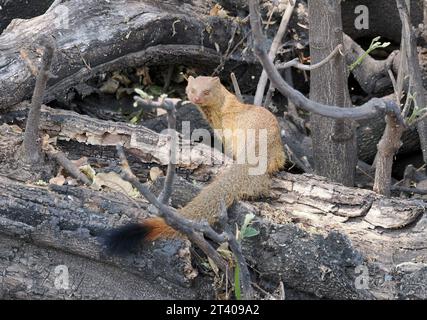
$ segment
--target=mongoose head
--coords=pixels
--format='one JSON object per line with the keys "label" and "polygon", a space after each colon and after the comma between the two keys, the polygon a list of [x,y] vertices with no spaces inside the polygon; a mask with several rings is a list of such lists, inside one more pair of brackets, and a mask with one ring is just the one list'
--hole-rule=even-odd
{"label": "mongoose head", "polygon": [[215,106],[221,94],[221,85],[219,77],[212,77],[200,76],[196,78],[190,76],[188,79],[188,84],[186,88],[186,92],[189,100],[193,103],[200,106],[205,107]]}

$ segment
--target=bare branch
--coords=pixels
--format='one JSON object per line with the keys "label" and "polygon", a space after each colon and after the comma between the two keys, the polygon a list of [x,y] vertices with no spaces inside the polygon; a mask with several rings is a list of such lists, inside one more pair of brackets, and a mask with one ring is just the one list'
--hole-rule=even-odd
{"label": "bare branch", "polygon": [[[398,91],[397,83],[393,73],[391,69],[388,69],[388,73],[392,82],[392,83],[396,98],[396,102],[399,103],[400,103],[400,95]],[[404,118],[404,115],[403,116]]]}
{"label": "bare branch", "polygon": [[166,91],[169,89],[171,82],[171,81],[175,67],[174,65],[170,65],[167,72],[164,85],[163,90]]}
{"label": "bare branch", "polygon": [[[293,0],[289,2],[289,3],[284,13],[283,14],[281,22],[278,30],[274,38],[269,52],[269,56],[272,61],[274,61],[278,50],[284,36],[287,30],[288,24],[297,1]],[[264,93],[268,78],[268,76],[265,70],[263,70],[258,83],[256,92],[254,100],[254,105],[258,105],[261,106],[264,95]]]}
{"label": "bare branch", "polygon": [[340,44],[323,60],[322,61],[312,65],[305,65],[299,62],[298,58],[296,58],[288,62],[279,64],[276,65],[276,68],[280,70],[281,69],[285,69],[290,67],[294,67],[301,70],[310,71],[314,70],[321,67],[327,63],[339,52],[341,53],[343,46]]}
{"label": "bare branch", "polygon": [[397,186],[393,186],[390,188],[394,191],[398,191],[408,193],[412,193],[416,194],[427,195],[427,190],[423,189],[413,188],[409,187]]}
{"label": "bare branch", "polygon": [[[234,236],[228,233],[217,234],[207,222],[199,222],[191,221],[182,216],[174,209],[160,202],[153,193],[150,192],[147,187],[140,183],[131,170],[127,160],[122,146],[118,145],[116,148],[122,163],[122,170],[121,175],[123,179],[129,182],[152,204],[159,210],[158,215],[163,218],[171,227],[185,235],[203,251],[207,256],[211,258],[214,262],[224,273],[228,274],[229,270],[228,265],[213,247],[203,238],[202,234],[218,243],[228,242],[240,266],[242,274],[242,285],[244,289],[245,300],[252,298],[252,290],[250,286],[250,278],[244,257],[243,257],[240,245],[233,242]],[[249,282],[247,279],[249,276]]]}
{"label": "bare branch", "polygon": [[[394,156],[401,146],[401,137],[407,126],[403,127],[396,121],[396,117],[390,115],[386,115],[386,127],[383,135],[378,145],[378,152],[375,161],[375,165],[376,169],[374,185],[374,191],[383,195],[389,196],[391,191],[392,169]],[[400,102],[405,74],[409,71],[411,90],[415,89],[414,97],[419,93],[424,95],[422,84],[420,90],[418,83],[420,84],[418,59],[416,55],[416,45],[409,20],[408,9],[405,2],[400,0],[396,0],[397,5],[402,23],[402,51],[400,65],[402,67],[399,71],[397,81],[395,81],[390,69],[389,72],[395,91],[397,103],[400,104]],[[410,101],[412,101],[412,95],[408,94],[403,112],[402,113],[404,117],[410,108]],[[417,123],[420,124],[424,117],[417,118]],[[421,141],[423,135],[420,129],[419,131]],[[424,157],[426,157],[426,152],[423,150]],[[406,64],[408,69],[404,68]],[[424,138],[426,138],[424,131]]]}
{"label": "bare branch", "polygon": [[139,96],[135,96],[134,99],[138,106],[148,109],[154,109],[159,108],[163,109],[167,111],[173,110],[175,109],[177,104],[180,103],[184,104],[189,102],[176,98],[169,98],[159,99],[158,101],[148,100],[144,99]]}
{"label": "bare branch", "polygon": [[[176,109],[178,105],[181,105],[186,102],[179,99],[161,98],[157,101],[150,100],[144,99],[138,96],[135,96],[134,99],[138,105],[144,108],[148,109],[161,108],[167,111],[168,129],[170,134],[169,136],[171,140],[169,146],[170,144],[170,154],[166,177],[165,183],[163,188],[158,198],[159,201],[164,204],[168,204],[172,193],[172,187],[174,179],[176,168],[177,141],[176,122]],[[153,213],[157,213],[153,208],[149,208]]]}
{"label": "bare branch", "polygon": [[232,72],[230,75],[233,85],[236,96],[240,102],[243,102],[243,98],[241,92],[237,79],[234,73]]}
{"label": "bare branch", "polygon": [[160,202],[153,193],[150,192],[147,187],[140,182],[132,172],[128,163],[122,147],[117,145],[117,151],[122,163],[122,170],[121,175],[123,179],[129,182],[152,204],[159,210],[158,215],[163,218],[171,227],[187,236],[192,241],[202,249],[205,253],[208,256],[213,260],[222,271],[227,272],[228,269],[227,264],[214,248],[196,232],[203,232],[204,227],[197,223],[188,220],[183,217],[172,208]]}
{"label": "bare branch", "polygon": [[41,43],[45,48],[41,63],[40,69],[37,77],[33,95],[31,105],[26,124],[22,153],[24,162],[31,164],[36,164],[40,162],[42,158],[41,149],[41,144],[39,135],[40,113],[41,106],[48,79],[50,76],[50,69],[55,51],[54,44],[52,39],[46,39],[42,38]]}
{"label": "bare branch", "polygon": [[216,75],[223,69],[225,64],[227,60],[237,49],[246,39],[249,36],[250,32],[246,33],[242,38],[234,47],[230,52],[230,45],[233,43],[236,31],[233,35],[229,42],[229,45],[226,52],[222,58],[221,56],[221,62],[211,75],[211,76],[215,76]]}
{"label": "bare branch", "polygon": [[54,150],[52,146],[52,150],[46,151],[47,155],[56,161],[74,178],[84,183],[85,185],[90,186],[92,183],[87,176],[80,171],[73,162],[69,160],[63,152],[56,150]]}
{"label": "bare branch", "polygon": [[298,107],[306,111],[321,115],[327,117],[337,119],[348,119],[357,120],[370,118],[380,113],[390,113],[395,115],[401,125],[405,125],[400,113],[400,109],[394,101],[374,98],[361,106],[352,108],[342,108],[335,106],[329,106],[311,100],[307,98],[300,92],[294,89],[284,81],[273,63],[264,49],[265,39],[261,29],[259,9],[257,0],[249,0],[250,18],[254,42],[254,50],[258,57],[274,87],[290,100]]}
{"label": "bare branch", "polygon": [[172,193],[172,187],[174,179],[176,167],[176,148],[178,144],[176,140],[177,140],[176,127],[176,109],[175,107],[167,111],[168,126],[169,128],[171,141],[170,146],[170,158],[167,170],[166,178],[164,183],[164,187],[159,196],[159,201],[164,204],[168,204]]}

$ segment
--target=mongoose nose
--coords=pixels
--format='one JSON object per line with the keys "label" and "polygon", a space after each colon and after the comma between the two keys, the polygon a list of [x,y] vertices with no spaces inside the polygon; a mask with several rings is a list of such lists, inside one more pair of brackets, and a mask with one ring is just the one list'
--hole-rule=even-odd
{"label": "mongoose nose", "polygon": [[195,103],[201,103],[202,101],[203,100],[199,97],[195,97],[194,100]]}

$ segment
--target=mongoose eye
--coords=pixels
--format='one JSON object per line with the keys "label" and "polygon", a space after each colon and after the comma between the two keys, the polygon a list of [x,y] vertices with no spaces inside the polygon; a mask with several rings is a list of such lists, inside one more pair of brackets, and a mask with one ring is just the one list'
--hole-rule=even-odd
{"label": "mongoose eye", "polygon": [[194,94],[195,93],[195,89],[193,87],[190,91],[190,93]]}
{"label": "mongoose eye", "polygon": [[206,96],[210,94],[210,91],[208,90],[206,90],[202,93]]}

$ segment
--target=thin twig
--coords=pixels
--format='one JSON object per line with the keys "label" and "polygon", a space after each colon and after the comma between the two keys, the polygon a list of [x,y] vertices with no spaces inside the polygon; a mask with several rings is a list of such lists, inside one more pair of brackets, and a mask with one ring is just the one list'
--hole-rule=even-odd
{"label": "thin twig", "polygon": [[171,227],[185,235],[203,251],[208,257],[212,259],[217,266],[225,273],[229,272],[228,265],[213,247],[203,238],[202,234],[218,243],[228,242],[235,256],[240,268],[242,276],[242,286],[244,289],[244,297],[249,300],[252,296],[252,289],[250,286],[250,281],[246,281],[250,276],[248,269],[239,244],[236,241],[233,235],[225,232],[221,234],[216,233],[207,222],[200,222],[190,221],[181,215],[174,209],[160,202],[153,193],[150,192],[147,187],[142,184],[131,171],[129,164],[127,160],[122,146],[117,145],[117,151],[122,164],[122,170],[121,175],[123,179],[129,182],[152,204],[159,210],[158,215],[163,218]]}
{"label": "thin twig", "polygon": [[[231,51],[227,49],[226,55],[225,53],[224,56],[221,56],[221,61],[220,63],[211,75],[211,76],[215,76],[216,75],[222,70],[225,65],[225,64],[228,59],[247,38],[250,34],[252,32],[247,32],[242,38],[233,48]],[[231,43],[229,40],[229,46],[234,40],[235,35],[234,33],[231,39]]]}
{"label": "thin twig", "polygon": [[397,102],[400,103],[400,99],[397,87],[397,83],[393,73],[391,69],[388,69],[388,73],[392,83],[393,88],[395,93],[396,99]]}
{"label": "thin twig", "polygon": [[237,79],[234,73],[232,72],[230,75],[233,85],[235,94],[239,101],[242,102],[243,102],[243,98],[241,92]]}
{"label": "thin twig", "polygon": [[[172,193],[172,189],[176,168],[176,159],[177,149],[176,151],[178,145],[177,141],[176,122],[176,110],[177,106],[186,103],[180,99],[162,98],[157,101],[150,100],[144,99],[136,95],[134,98],[138,105],[149,109],[157,108],[161,108],[167,111],[168,128],[170,135],[170,156],[167,171],[166,177],[163,188],[158,198],[160,202],[164,204],[168,204]],[[156,213],[151,206],[149,211]]]}
{"label": "thin twig", "polygon": [[297,157],[289,146],[288,144],[284,144],[284,147],[287,153],[290,157],[290,161],[294,162],[298,167],[306,173],[311,174],[315,173],[308,161],[305,161],[301,160]]}
{"label": "thin twig", "polygon": [[64,169],[66,171],[74,178],[81,181],[82,182],[86,185],[88,186],[92,185],[92,183],[87,176],[80,171],[72,161],[67,158],[65,154],[61,151],[55,150],[52,146],[52,150],[46,151],[47,155],[59,163]]}
{"label": "thin twig", "polygon": [[267,92],[265,100],[263,104],[264,107],[269,107],[272,101],[274,92],[275,92],[275,88],[273,86],[271,82],[270,82],[268,91]]}
{"label": "thin twig", "polygon": [[164,204],[168,204],[172,194],[172,189],[176,168],[176,154],[177,154],[176,150],[178,144],[176,140],[177,139],[176,128],[176,109],[175,107],[167,111],[168,126],[169,128],[171,141],[170,142],[170,159],[168,165],[166,177],[164,184],[163,190],[161,192],[159,196],[159,201]]}
{"label": "thin twig", "polygon": [[392,191],[398,191],[408,193],[412,193],[424,195],[427,195],[427,190],[420,189],[416,188],[407,187],[399,186],[393,186],[391,187]]}
{"label": "thin twig", "polygon": [[[409,92],[408,90],[407,99],[406,98],[405,103],[402,111],[402,115],[405,119],[408,116],[411,109],[412,104],[411,103],[411,97],[410,99],[411,93],[410,88],[408,88]],[[402,98],[401,95],[400,98]],[[404,69],[399,69],[402,70]],[[399,90],[398,93],[400,92]],[[399,102],[400,104],[400,99]],[[400,74],[400,71],[399,72]]]}
{"label": "thin twig", "polygon": [[174,65],[170,65],[167,72],[163,89],[163,91],[167,91],[169,89],[171,82],[173,74],[174,69],[175,67]]}
{"label": "thin twig", "polygon": [[[164,219],[174,229],[184,234],[204,251],[206,255],[210,257],[220,269],[224,272],[228,271],[227,264],[214,248],[202,237],[196,233],[205,231],[205,225],[190,221],[181,215],[174,209],[160,202],[152,192],[138,180],[131,170],[128,162],[124,153],[123,147],[118,145],[116,148],[120,159],[121,159],[122,167],[121,175],[123,179],[129,182],[152,204],[159,210],[158,215]],[[218,239],[219,235],[215,234],[214,238]]]}
{"label": "thin twig", "polygon": [[301,70],[310,71],[314,70],[321,67],[327,63],[339,52],[340,52],[340,54],[343,47],[340,43],[326,58],[319,62],[315,64],[311,65],[307,65],[300,63],[298,58],[296,58],[288,62],[275,65],[278,70],[285,69],[290,67],[294,67]]}

